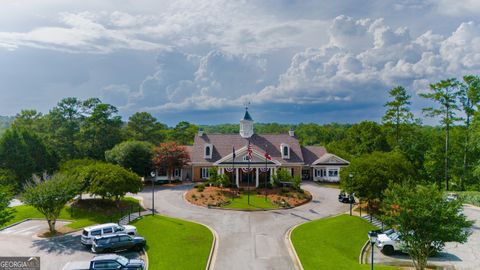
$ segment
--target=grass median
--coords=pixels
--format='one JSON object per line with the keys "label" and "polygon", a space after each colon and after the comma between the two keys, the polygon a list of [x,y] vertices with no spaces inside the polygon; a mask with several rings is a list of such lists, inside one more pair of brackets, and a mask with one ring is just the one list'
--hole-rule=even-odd
{"label": "grass median", "polygon": [[250,197],[250,201],[248,201],[248,195],[246,194],[242,194],[238,197],[234,199],[230,199],[229,203],[223,206],[221,208],[238,209],[253,210],[266,209],[279,208],[279,207],[271,202],[270,199],[265,200],[265,196],[263,195],[259,195],[253,192],[251,192]]}
{"label": "grass median", "polygon": [[133,222],[132,225],[136,226],[139,234],[143,236],[147,241],[147,245],[146,249],[148,256],[150,270],[177,269],[205,269],[211,249],[213,238],[211,231],[206,227],[199,224],[178,219],[156,215],[154,216],[146,216]]}
{"label": "grass median", "polygon": [[[309,222],[301,225],[292,231],[291,238],[293,245],[305,270],[314,269],[318,270],[339,269],[347,270],[354,269],[370,269],[370,265],[360,265],[358,261],[359,255],[362,247],[368,239],[367,234],[368,231],[376,229],[373,225],[358,217],[344,215],[340,215]],[[389,270],[398,268],[394,267],[375,265],[375,269]]]}
{"label": "grass median", "polygon": [[[118,209],[113,201],[94,199],[85,199],[78,202],[73,208],[70,206],[65,206],[62,210],[59,219],[64,219],[71,220],[74,221],[66,226],[70,228],[76,229],[91,225],[112,222],[116,222],[123,216],[127,215],[127,212],[133,209],[134,212],[139,210],[139,201],[133,198],[126,197],[121,200],[121,207]],[[12,207],[12,214],[11,218],[4,226],[10,225],[28,218],[45,218],[40,212],[33,207],[28,205],[21,205],[19,206]],[[141,207],[140,210],[144,210]]]}

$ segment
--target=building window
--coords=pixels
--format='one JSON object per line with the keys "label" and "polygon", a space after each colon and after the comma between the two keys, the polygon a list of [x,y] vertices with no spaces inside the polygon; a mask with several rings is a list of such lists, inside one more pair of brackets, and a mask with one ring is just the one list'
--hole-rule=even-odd
{"label": "building window", "polygon": [[177,168],[175,168],[173,173],[173,177],[176,178],[180,178],[181,174],[181,169]]}
{"label": "building window", "polygon": [[249,160],[249,159],[248,155],[244,155],[246,156],[243,156],[243,161],[248,162]]}
{"label": "building window", "polygon": [[285,159],[289,159],[290,157],[290,149],[288,144],[286,144],[282,143],[281,145],[281,149],[280,149],[282,154],[282,158]]}
{"label": "building window", "polygon": [[204,179],[208,179],[209,177],[209,168],[201,168],[201,178]]}
{"label": "building window", "polygon": [[205,144],[205,145],[203,149],[203,155],[204,153],[203,157],[206,158],[212,158],[213,146],[212,144],[209,143]]}
{"label": "building window", "polygon": [[213,148],[212,144],[205,144],[204,149],[204,158],[209,159],[213,158],[212,157]]}
{"label": "building window", "polygon": [[157,175],[158,177],[167,176],[167,171],[165,167],[159,167],[157,170]]}
{"label": "building window", "polygon": [[315,177],[325,177],[327,176],[326,171],[326,169],[324,168],[318,168],[320,169],[315,169],[314,172]]}
{"label": "building window", "polygon": [[328,172],[328,176],[331,177],[338,177],[338,169],[330,169]]}

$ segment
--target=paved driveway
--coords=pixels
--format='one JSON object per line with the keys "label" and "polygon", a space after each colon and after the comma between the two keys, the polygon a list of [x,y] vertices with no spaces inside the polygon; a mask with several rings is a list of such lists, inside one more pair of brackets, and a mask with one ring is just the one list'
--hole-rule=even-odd
{"label": "paved driveway", "polygon": [[[429,263],[430,263],[436,266],[443,266],[447,269],[468,270],[476,270],[480,269],[480,208],[465,206],[464,209],[464,213],[470,221],[474,219],[475,223],[472,228],[472,232],[466,244],[451,243],[447,243],[443,252],[440,253],[436,256],[429,259]],[[374,257],[374,261],[378,263],[398,265],[398,262],[410,263],[410,258],[405,255],[397,255],[389,256],[383,255],[376,247]]]}
{"label": "paved driveway", "polygon": [[[288,210],[249,212],[209,209],[189,204],[183,200],[183,193],[192,187],[189,185],[157,188],[155,195],[155,208],[161,214],[201,222],[215,229],[219,235],[218,252],[214,265],[216,270],[251,269],[294,269],[293,263],[289,255],[284,239],[287,230],[297,224],[348,211],[348,205],[342,204],[337,201],[338,189],[326,188],[307,182],[301,186],[313,194],[313,201],[303,206]],[[145,207],[151,206],[151,189],[147,188],[138,195],[143,196]]]}
{"label": "paved driveway", "polygon": [[[80,243],[80,232],[70,234],[49,239],[35,237],[38,232],[48,230],[47,222],[43,220],[30,220],[4,230],[0,231],[0,256],[40,256],[41,265],[41,269],[50,270],[61,270],[66,263],[70,261],[86,260],[89,261],[94,255]],[[122,255],[132,258],[136,258],[139,256],[137,252],[122,253]],[[57,226],[61,226],[65,224],[64,222],[57,222]]]}

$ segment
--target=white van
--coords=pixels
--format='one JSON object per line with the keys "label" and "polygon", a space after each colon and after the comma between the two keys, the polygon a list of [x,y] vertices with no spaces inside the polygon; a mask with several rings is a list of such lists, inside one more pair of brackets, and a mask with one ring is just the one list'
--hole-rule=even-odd
{"label": "white van", "polygon": [[93,239],[97,236],[101,236],[109,234],[125,233],[131,235],[136,235],[137,230],[135,226],[129,225],[124,226],[114,223],[106,223],[108,224],[94,225],[96,226],[85,227],[82,233],[81,239],[81,243],[85,245],[93,245]]}

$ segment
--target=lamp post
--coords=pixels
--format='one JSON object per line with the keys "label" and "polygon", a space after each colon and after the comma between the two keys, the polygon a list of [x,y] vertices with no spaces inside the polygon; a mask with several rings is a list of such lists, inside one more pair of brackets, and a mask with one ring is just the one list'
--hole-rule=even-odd
{"label": "lamp post", "polygon": [[370,231],[368,234],[371,245],[371,270],[375,269],[374,268],[374,246],[376,242],[377,238],[377,232],[374,231]]}
{"label": "lamp post", "polygon": [[350,216],[352,216],[352,207],[353,199],[354,197],[352,196],[351,189],[351,185],[352,185],[351,183],[353,178],[353,174],[351,173],[349,173],[349,186],[350,192],[349,196],[350,212]]}
{"label": "lamp post", "polygon": [[152,215],[154,215],[154,189],[155,191],[154,186],[155,188],[154,184],[156,179],[156,170],[155,170],[150,173],[150,174],[152,177],[152,205]]}

